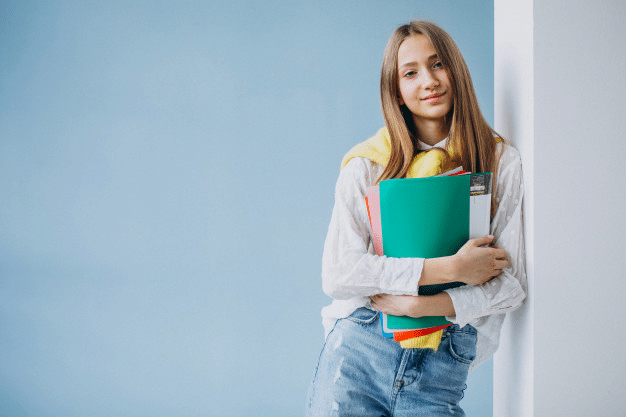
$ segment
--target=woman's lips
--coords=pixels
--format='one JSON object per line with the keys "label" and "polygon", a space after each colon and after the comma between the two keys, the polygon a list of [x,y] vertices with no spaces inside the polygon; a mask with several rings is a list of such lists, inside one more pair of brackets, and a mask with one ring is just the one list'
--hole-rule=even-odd
{"label": "woman's lips", "polygon": [[422,101],[435,101],[441,97],[445,94],[445,92],[443,93],[439,93],[430,95],[426,97],[422,98]]}

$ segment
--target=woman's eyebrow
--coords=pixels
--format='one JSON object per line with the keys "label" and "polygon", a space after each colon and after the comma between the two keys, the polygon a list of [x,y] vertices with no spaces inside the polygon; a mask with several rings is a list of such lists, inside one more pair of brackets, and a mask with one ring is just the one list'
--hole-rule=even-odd
{"label": "woman's eyebrow", "polygon": [[[410,62],[403,63],[399,68],[401,68],[409,66],[413,66],[418,65],[418,62],[414,61],[410,61]],[[427,60],[428,61],[432,61],[439,58],[437,54],[432,54],[434,55],[429,56]]]}

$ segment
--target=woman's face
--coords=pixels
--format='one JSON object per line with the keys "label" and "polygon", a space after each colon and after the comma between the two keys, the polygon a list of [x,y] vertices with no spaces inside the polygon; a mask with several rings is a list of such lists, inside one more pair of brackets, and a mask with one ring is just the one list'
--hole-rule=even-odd
{"label": "woman's face", "polygon": [[400,105],[405,105],[411,112],[416,125],[419,128],[433,122],[445,124],[445,116],[451,109],[453,105],[453,90],[446,71],[432,45],[425,35],[417,34],[406,38],[401,44],[398,51],[399,101]]}

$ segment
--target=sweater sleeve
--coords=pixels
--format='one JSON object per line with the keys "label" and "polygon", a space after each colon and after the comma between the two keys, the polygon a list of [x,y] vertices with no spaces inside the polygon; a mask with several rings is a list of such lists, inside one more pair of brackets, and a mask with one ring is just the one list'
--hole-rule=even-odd
{"label": "sweater sleeve", "polygon": [[424,260],[419,258],[391,258],[374,254],[373,246],[370,241],[371,231],[364,197],[368,186],[375,182],[377,175],[374,168],[375,164],[364,158],[354,158],[341,170],[335,189],[335,201],[327,236],[325,242],[322,260],[322,272],[323,290],[328,296],[338,300],[369,296],[381,293],[400,295],[417,295],[419,280],[423,266]]}
{"label": "sweater sleeve", "polygon": [[446,290],[452,300],[457,317],[446,317],[451,321],[462,326],[484,316],[512,311],[521,305],[526,295],[525,251],[524,246],[522,208],[523,185],[521,160],[518,151],[506,144],[505,149],[500,160],[495,199],[498,206],[494,217],[491,223],[491,232],[495,237],[495,245],[506,250],[510,264],[500,275],[481,285],[475,286],[470,285],[453,289]]}

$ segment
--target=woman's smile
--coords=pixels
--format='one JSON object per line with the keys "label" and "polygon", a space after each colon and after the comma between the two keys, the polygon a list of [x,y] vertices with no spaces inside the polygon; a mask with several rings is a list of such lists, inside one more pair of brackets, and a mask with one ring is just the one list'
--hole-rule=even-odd
{"label": "woman's smile", "polygon": [[445,92],[441,93],[436,93],[423,98],[420,100],[433,103],[439,101],[440,98],[444,95],[445,95]]}

